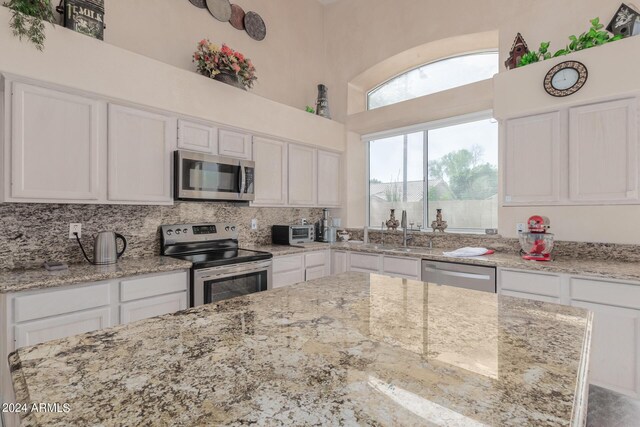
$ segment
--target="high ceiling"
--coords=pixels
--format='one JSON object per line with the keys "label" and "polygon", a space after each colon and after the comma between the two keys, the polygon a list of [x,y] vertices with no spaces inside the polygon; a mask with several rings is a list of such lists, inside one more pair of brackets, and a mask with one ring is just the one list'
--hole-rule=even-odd
{"label": "high ceiling", "polygon": [[325,5],[339,1],[337,0],[317,0],[321,3]]}

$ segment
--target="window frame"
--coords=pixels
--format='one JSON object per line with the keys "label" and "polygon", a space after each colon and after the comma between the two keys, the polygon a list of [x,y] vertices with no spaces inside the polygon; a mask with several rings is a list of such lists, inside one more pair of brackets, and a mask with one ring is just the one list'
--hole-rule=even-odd
{"label": "window frame", "polygon": [[[496,120],[493,115],[493,110],[483,110],[483,111],[467,114],[395,129],[368,134],[361,137],[361,141],[366,144],[366,151],[365,184],[366,188],[365,197],[366,201],[365,218],[365,223],[369,228],[377,229],[377,225],[372,225],[370,215],[371,194],[370,177],[370,142],[377,140],[411,134],[414,133],[423,132],[423,215],[422,222],[423,226],[422,231],[427,232],[431,231],[430,225],[431,221],[428,217],[428,187],[427,183],[428,175],[428,131],[484,120]],[[448,227],[447,232],[459,234],[485,234],[485,228],[460,228]],[[498,169],[500,166],[500,154],[498,154]],[[498,176],[500,176],[500,170],[498,170]]]}
{"label": "window frame", "polygon": [[[399,77],[421,68],[427,66],[451,59],[484,54],[495,54],[499,56],[499,49],[487,49],[485,50],[481,50],[462,53],[439,58],[435,60],[425,63],[419,65],[401,72],[392,76],[384,81],[378,84],[365,93],[365,99],[366,111],[372,111],[370,103],[370,95],[393,80]],[[407,99],[383,106],[374,108],[373,110],[380,108],[382,108],[399,103],[404,102],[421,97],[420,95],[416,97]],[[469,83],[467,84],[472,84],[491,79],[490,78]],[[427,96],[446,91],[444,90],[425,95],[421,96]],[[446,90],[450,90],[466,85],[461,85]],[[499,71],[499,60],[498,58],[498,73]]]}

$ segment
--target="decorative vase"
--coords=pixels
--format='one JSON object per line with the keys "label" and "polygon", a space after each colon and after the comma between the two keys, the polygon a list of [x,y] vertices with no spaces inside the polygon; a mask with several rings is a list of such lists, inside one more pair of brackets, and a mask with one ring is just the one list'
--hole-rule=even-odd
{"label": "decorative vase", "polygon": [[396,230],[400,224],[398,220],[396,219],[395,214],[395,209],[390,209],[390,216],[389,220],[386,221],[386,226],[389,228],[387,229]]}
{"label": "decorative vase", "polygon": [[246,91],[247,90],[240,80],[238,75],[233,73],[229,73],[223,71],[213,77],[213,79],[224,83],[238,88]]}
{"label": "decorative vase", "polygon": [[318,84],[318,96],[316,104],[316,115],[318,115],[330,119],[330,114],[328,102],[328,97],[327,93],[328,91],[327,87],[323,84]]}

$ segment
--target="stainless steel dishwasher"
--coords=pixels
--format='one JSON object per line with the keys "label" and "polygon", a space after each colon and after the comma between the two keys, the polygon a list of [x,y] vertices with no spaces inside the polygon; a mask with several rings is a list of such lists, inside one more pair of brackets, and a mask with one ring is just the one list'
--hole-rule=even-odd
{"label": "stainless steel dishwasher", "polygon": [[441,285],[445,285],[475,290],[487,292],[496,293],[496,271],[495,267],[488,267],[446,262],[439,262],[426,260],[422,260],[422,270],[421,277],[422,281]]}

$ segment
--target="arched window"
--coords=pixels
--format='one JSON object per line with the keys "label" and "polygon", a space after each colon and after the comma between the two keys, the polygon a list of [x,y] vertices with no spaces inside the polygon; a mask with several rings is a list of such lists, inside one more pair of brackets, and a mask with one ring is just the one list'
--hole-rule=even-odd
{"label": "arched window", "polygon": [[378,86],[367,94],[367,106],[369,110],[389,105],[461,86],[490,78],[498,72],[499,61],[497,52],[482,52],[453,57],[426,64],[397,76]]}

